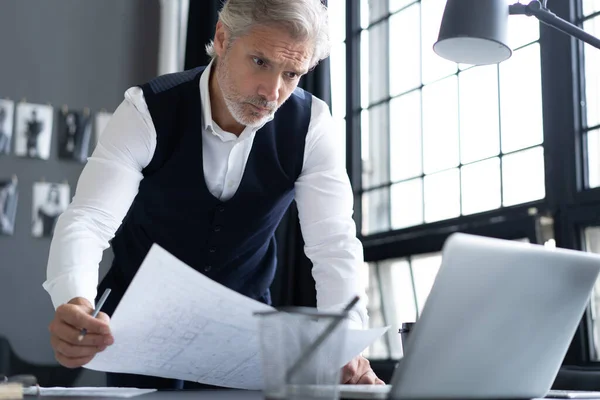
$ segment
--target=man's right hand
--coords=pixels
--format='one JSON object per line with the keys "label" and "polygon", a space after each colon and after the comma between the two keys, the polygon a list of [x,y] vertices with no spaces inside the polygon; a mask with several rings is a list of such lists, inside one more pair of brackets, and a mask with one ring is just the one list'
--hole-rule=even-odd
{"label": "man's right hand", "polygon": [[[51,344],[54,351],[55,357],[60,364],[68,368],[77,368],[90,362],[97,353],[102,351],[114,342],[110,329],[108,315],[102,312],[98,313],[97,319],[92,317],[93,310],[91,304],[84,298],[74,298],[68,303],[60,306],[56,309],[55,316],[49,326],[49,330],[51,334]],[[77,340],[83,327],[88,331],[81,341]]]}

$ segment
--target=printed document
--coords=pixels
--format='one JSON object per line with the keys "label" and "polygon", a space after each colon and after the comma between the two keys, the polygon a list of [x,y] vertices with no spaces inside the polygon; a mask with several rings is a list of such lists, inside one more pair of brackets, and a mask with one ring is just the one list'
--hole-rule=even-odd
{"label": "printed document", "polygon": [[[113,315],[110,323],[115,342],[83,367],[90,369],[108,372],[129,373],[187,380],[207,384],[242,389],[261,390],[263,385],[257,317],[252,314],[258,311],[274,310],[273,308],[236,292],[212,280],[188,266],[155,243],[149,252]],[[367,330],[348,330],[341,367],[363,351],[374,341],[386,332],[388,328]]]}

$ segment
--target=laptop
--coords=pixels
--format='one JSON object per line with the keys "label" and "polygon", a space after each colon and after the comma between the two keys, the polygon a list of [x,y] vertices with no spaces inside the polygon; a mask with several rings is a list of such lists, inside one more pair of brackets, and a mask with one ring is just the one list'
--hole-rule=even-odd
{"label": "laptop", "polygon": [[406,341],[404,356],[397,366],[389,385],[340,385],[340,397],[346,399],[447,399],[452,398],[475,399],[527,399],[549,397],[572,398],[577,397],[600,398],[600,393],[550,391],[568,348],[590,299],[591,293],[600,270],[600,255],[564,249],[554,249],[527,243],[454,233],[446,240],[442,253],[442,263],[420,317]]}

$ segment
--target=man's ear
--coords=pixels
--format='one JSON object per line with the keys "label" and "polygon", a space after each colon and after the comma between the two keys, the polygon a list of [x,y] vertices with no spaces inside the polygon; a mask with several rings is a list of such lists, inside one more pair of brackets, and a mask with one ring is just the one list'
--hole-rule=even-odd
{"label": "man's ear", "polygon": [[227,29],[221,21],[218,21],[215,29],[214,48],[217,56],[222,57],[224,52],[227,47],[227,42],[229,38],[228,34]]}

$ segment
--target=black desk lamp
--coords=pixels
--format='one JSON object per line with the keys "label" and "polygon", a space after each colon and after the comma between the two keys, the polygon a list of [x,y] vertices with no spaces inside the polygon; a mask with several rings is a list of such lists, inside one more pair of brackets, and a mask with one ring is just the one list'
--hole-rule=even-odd
{"label": "black desk lamp", "polygon": [[595,47],[600,49],[600,40],[567,21],[558,17],[546,7],[547,0],[534,0],[527,4],[519,4],[507,5],[506,0],[447,0],[440,28],[438,40],[433,46],[433,50],[440,56],[453,62],[477,65],[492,64],[504,61],[512,55],[512,51],[507,42],[507,28],[509,15],[522,15],[533,16],[544,23]]}

